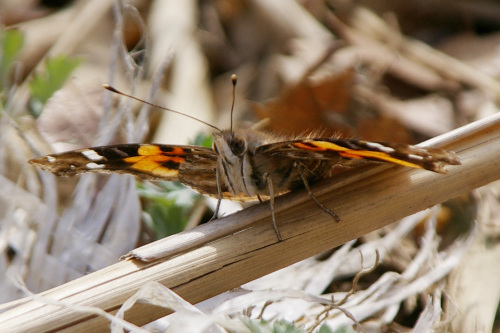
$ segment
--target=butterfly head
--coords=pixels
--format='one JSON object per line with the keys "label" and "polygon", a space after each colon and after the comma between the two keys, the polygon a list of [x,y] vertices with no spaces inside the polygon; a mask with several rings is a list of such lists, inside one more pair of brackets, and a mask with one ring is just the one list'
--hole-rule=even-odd
{"label": "butterfly head", "polygon": [[232,156],[236,158],[240,158],[247,152],[248,148],[248,143],[247,138],[234,132],[228,131],[222,131],[218,133],[214,133],[214,137],[213,148],[217,154],[225,156],[225,155]]}

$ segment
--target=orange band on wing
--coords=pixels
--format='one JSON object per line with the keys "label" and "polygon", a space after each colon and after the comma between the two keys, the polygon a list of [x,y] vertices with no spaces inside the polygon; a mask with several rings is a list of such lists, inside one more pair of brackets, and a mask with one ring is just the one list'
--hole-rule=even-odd
{"label": "orange band on wing", "polygon": [[[184,158],[178,155],[184,155],[185,152],[183,148],[173,147],[171,151],[164,151],[155,145],[143,145],[138,148],[137,152],[137,156],[131,156],[123,159],[124,162],[131,164],[130,168],[140,172],[149,173],[160,177],[169,178],[174,178],[178,176],[178,168],[185,160]],[[166,166],[166,162],[170,162],[170,168]],[[168,156],[170,155],[176,155],[178,156]]]}
{"label": "orange band on wing", "polygon": [[300,142],[294,143],[294,146],[298,148],[315,151],[327,151],[329,150],[337,152],[341,156],[347,158],[356,159],[371,158],[389,162],[403,166],[415,168],[424,168],[417,164],[413,163],[393,157],[383,152],[364,150],[354,150],[344,147],[338,145],[330,142],[324,141],[308,141],[309,144],[304,144]]}
{"label": "orange band on wing", "polygon": [[340,156],[348,158],[355,158],[359,159],[368,158],[372,158],[389,162],[403,166],[414,168],[423,168],[422,166],[403,160],[398,159],[391,156],[383,152],[365,151],[348,150],[344,152],[339,152]]}
{"label": "orange band on wing", "polygon": [[137,154],[142,156],[146,156],[167,155],[185,155],[185,152],[186,153],[184,149],[180,147],[168,147],[172,150],[168,151],[162,150],[159,146],[155,145],[143,145],[138,148]]}
{"label": "orange band on wing", "polygon": [[311,144],[315,146],[313,146],[299,142],[295,142],[293,145],[298,148],[307,149],[305,150],[322,151],[331,150],[340,152],[341,151],[348,151],[349,149],[345,147],[340,146],[330,142],[322,141],[306,141]]}
{"label": "orange band on wing", "polygon": [[127,163],[134,164],[141,162],[156,163],[162,163],[167,161],[171,161],[179,164],[185,161],[184,157],[176,156],[154,155],[151,155],[147,156],[135,156],[124,158],[123,161]]}
{"label": "orange band on wing", "polygon": [[163,153],[159,147],[154,145],[142,145],[144,146],[140,146],[138,150],[138,155],[145,156],[158,155],[162,155]]}
{"label": "orange band on wing", "polygon": [[186,153],[184,149],[180,147],[171,147],[172,150],[168,152],[164,151],[162,151],[163,154],[170,155],[185,155]]}

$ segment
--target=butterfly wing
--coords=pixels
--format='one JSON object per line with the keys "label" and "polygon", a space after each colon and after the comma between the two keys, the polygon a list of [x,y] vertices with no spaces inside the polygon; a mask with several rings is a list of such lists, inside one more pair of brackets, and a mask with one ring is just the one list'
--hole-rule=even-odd
{"label": "butterfly wing", "polygon": [[448,172],[443,168],[447,165],[459,165],[461,163],[457,155],[453,152],[437,148],[425,148],[409,145],[396,143],[376,142],[372,142],[350,139],[338,139],[329,138],[325,139],[311,139],[295,140],[264,145],[258,148],[258,152],[273,156],[307,160],[311,159],[316,160],[338,160],[342,159],[361,160],[368,160],[382,162],[387,162],[413,168],[419,168],[441,173]]}
{"label": "butterfly wing", "polygon": [[217,156],[215,152],[209,148],[194,146],[182,146],[151,144],[121,144],[89,148],[40,157],[30,160],[29,163],[59,176],[72,176],[88,172],[103,173],[115,173],[130,174],[144,179],[153,180],[179,181],[201,192],[213,195],[217,194],[216,174]]}

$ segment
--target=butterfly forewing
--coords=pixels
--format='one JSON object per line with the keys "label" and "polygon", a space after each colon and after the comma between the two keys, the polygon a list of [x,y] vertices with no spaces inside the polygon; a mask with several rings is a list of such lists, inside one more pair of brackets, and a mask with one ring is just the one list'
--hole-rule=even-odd
{"label": "butterfly forewing", "polygon": [[417,168],[421,168],[440,173],[447,173],[443,166],[450,165],[459,165],[460,161],[455,153],[441,149],[435,148],[423,148],[415,146],[395,143],[377,142],[372,142],[350,139],[310,139],[296,140],[285,142],[273,143],[259,147],[257,151],[259,153],[304,160],[316,159],[321,160],[337,160],[342,159],[367,160],[391,163],[408,167]]}
{"label": "butterfly forewing", "polygon": [[78,150],[36,158],[28,162],[59,176],[72,176],[87,172],[132,174],[144,179],[155,180],[167,180],[171,181],[180,180],[185,177],[182,173],[189,165],[189,169],[186,173],[189,179],[189,172],[195,172],[198,177],[215,179],[215,169],[217,157],[212,149],[195,146],[182,146],[147,144],[119,144]]}

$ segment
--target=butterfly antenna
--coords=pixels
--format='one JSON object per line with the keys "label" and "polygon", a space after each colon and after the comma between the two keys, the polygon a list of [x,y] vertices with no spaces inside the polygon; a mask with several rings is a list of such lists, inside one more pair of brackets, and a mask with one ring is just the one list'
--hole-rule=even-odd
{"label": "butterfly antenna", "polygon": [[237,76],[236,74],[232,74],[231,78],[233,87],[232,92],[232,101],[230,117],[230,132],[232,136],[233,130],[233,117],[235,102],[235,92],[237,81]]}
{"label": "butterfly antenna", "polygon": [[103,84],[103,88],[104,88],[112,92],[135,100],[159,109],[171,112],[190,118],[208,126],[220,132],[222,131],[217,127],[209,123],[192,116],[183,113],[169,108],[152,103],[122,92],[107,84]]}

